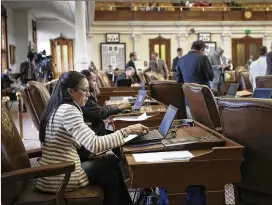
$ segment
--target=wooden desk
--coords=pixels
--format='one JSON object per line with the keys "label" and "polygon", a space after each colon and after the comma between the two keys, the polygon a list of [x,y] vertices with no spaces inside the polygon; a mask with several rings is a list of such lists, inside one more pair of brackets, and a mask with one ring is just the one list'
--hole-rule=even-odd
{"label": "wooden desk", "polygon": [[[103,92],[98,95],[97,98],[100,105],[104,105],[106,100],[107,101],[110,100],[110,97],[119,96],[137,96],[138,92],[139,91],[133,90],[135,91],[119,91],[107,92]],[[151,96],[150,95],[150,90],[147,90],[147,95]]]}
{"label": "wooden desk", "polygon": [[[159,163],[136,162],[131,154],[126,154],[127,147],[122,148],[125,161],[130,173],[131,183],[131,188],[139,188],[162,187],[167,188],[168,194],[169,204],[174,205],[179,205],[183,204],[186,196],[186,188],[191,185],[203,185],[206,189],[206,201],[207,205],[221,205],[225,204],[224,197],[224,186],[229,183],[241,182],[241,177],[240,168],[244,155],[243,156],[244,147],[228,139],[216,132],[196,122],[196,128],[180,128],[183,129],[187,129],[192,134],[200,135],[201,134],[205,135],[212,134],[225,140],[226,140],[226,145],[222,147],[214,147],[211,149],[195,150],[191,150],[191,152],[195,157],[190,159],[189,161],[171,161]],[[144,147],[134,148],[135,149],[145,149]],[[153,145],[155,147],[160,145]],[[152,146],[149,147],[151,150]]]}
{"label": "wooden desk", "polygon": [[[151,118],[145,119],[147,120],[137,122],[133,121],[123,121],[117,120],[119,121],[113,121],[114,126],[115,130],[118,130],[128,126],[131,125],[139,123],[144,125],[148,127],[155,127],[159,126],[164,116],[167,109],[167,106],[162,103],[158,101],[156,102],[159,104],[154,105],[142,106],[142,107],[139,112],[134,112],[125,114],[121,114],[113,115],[112,118],[120,116],[138,116],[146,112],[147,116],[152,116]],[[104,103],[107,105],[108,104],[108,100]]]}
{"label": "wooden desk", "polygon": [[[139,86],[137,87],[111,87],[99,88],[101,93],[114,92],[118,92],[129,91],[127,92],[134,91],[138,91],[143,87]],[[147,86],[145,86],[145,89],[147,90],[150,88]]]}

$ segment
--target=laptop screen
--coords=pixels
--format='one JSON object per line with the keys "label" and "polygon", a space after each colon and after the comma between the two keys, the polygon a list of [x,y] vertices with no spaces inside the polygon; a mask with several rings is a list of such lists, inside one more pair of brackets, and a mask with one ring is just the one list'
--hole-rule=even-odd
{"label": "laptop screen", "polygon": [[231,83],[227,92],[227,95],[235,96],[237,92],[239,85],[240,84]]}
{"label": "laptop screen", "polygon": [[167,134],[169,129],[170,128],[176,114],[178,109],[171,105],[170,104],[165,115],[160,125],[159,130],[161,134],[162,134],[165,138]]}
{"label": "laptop screen", "polygon": [[268,99],[272,98],[272,88],[255,88],[254,92],[252,96],[252,98],[261,98]]}
{"label": "laptop screen", "polygon": [[138,93],[135,103],[133,107],[134,109],[139,110],[141,108],[145,98],[146,94],[147,91],[143,90],[139,90]]}
{"label": "laptop screen", "polygon": [[132,80],[130,79],[121,79],[117,81],[117,87],[130,87],[132,83]]}

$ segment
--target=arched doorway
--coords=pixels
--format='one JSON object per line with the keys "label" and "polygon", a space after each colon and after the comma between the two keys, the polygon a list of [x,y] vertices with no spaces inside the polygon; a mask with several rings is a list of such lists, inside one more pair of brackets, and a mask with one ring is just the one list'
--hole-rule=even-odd
{"label": "arched doorway", "polygon": [[171,60],[170,55],[171,47],[171,40],[169,39],[164,38],[160,36],[158,37],[153,39],[149,39],[149,51],[150,59],[151,61],[151,56],[152,52],[156,52],[159,54],[159,58],[165,61],[166,64],[169,71],[170,73],[171,69]]}
{"label": "arched doorway", "polygon": [[58,78],[61,74],[65,72],[72,71],[74,66],[73,65],[73,41],[72,39],[68,39],[64,37],[61,34],[61,36],[55,39],[50,40],[51,47],[52,61],[53,73],[54,71],[55,78]]}
{"label": "arched doorway", "polygon": [[259,56],[259,49],[262,45],[263,39],[261,38],[253,38],[249,36],[245,36],[244,38],[233,38],[232,41],[232,57],[234,68],[238,66],[244,66],[247,62],[249,58],[250,55],[253,55],[255,61]]}

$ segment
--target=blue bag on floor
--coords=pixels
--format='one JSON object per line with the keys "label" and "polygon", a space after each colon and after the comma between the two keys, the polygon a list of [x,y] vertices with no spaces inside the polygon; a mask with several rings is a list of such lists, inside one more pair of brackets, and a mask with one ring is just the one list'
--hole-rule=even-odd
{"label": "blue bag on floor", "polygon": [[186,191],[187,191],[186,202],[185,204],[188,205],[206,205],[206,201],[205,188],[203,186],[191,185],[193,186],[189,186]]}

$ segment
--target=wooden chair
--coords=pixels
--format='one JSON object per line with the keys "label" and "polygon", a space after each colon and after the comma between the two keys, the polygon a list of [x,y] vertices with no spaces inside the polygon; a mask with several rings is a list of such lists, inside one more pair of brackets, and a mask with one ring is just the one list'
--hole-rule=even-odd
{"label": "wooden chair", "polygon": [[[103,193],[100,187],[96,186],[89,186],[69,192],[65,192],[66,187],[70,178],[71,173],[75,170],[75,166],[74,162],[64,161],[60,163],[53,164],[34,167],[31,167],[29,158],[41,157],[42,151],[38,149],[26,151],[15,125],[10,116],[6,108],[2,104],[1,113],[1,163],[2,167],[1,174],[1,201],[3,205],[56,205],[103,205]],[[58,175],[65,174],[63,181],[59,188],[58,192],[56,194],[44,193],[35,189],[36,178]]]}
{"label": "wooden chair", "polygon": [[221,132],[221,127],[219,114],[216,100],[215,99],[213,93],[210,88],[204,85],[201,85],[193,83],[184,83],[182,87],[183,87],[184,94],[190,109],[193,119],[198,122],[210,128],[219,132]]}
{"label": "wooden chair", "polygon": [[268,75],[266,76],[260,76],[256,77],[256,87],[259,88],[272,88],[272,75]]}
{"label": "wooden chair", "polygon": [[272,123],[272,101],[263,99],[224,99],[220,100],[218,104],[222,127],[222,131],[224,136],[236,142],[245,147],[244,158],[241,168],[242,180],[240,183],[234,184],[235,189],[235,204],[248,205],[268,205],[272,204],[272,179],[271,175],[272,171],[272,131],[271,127]]}

